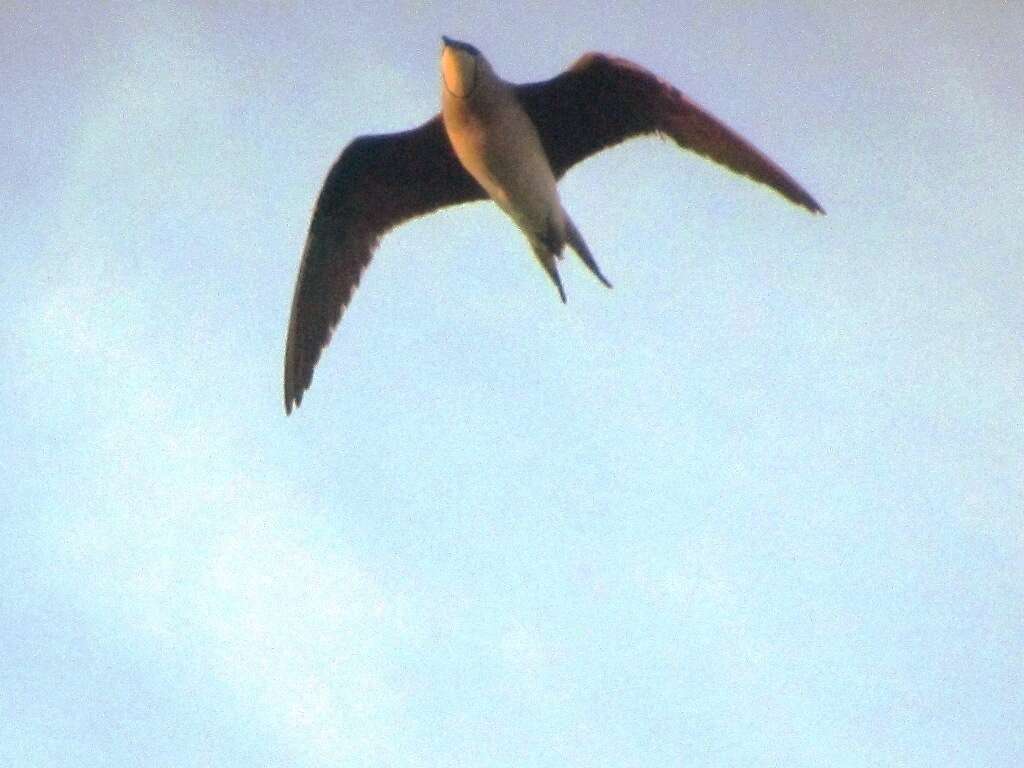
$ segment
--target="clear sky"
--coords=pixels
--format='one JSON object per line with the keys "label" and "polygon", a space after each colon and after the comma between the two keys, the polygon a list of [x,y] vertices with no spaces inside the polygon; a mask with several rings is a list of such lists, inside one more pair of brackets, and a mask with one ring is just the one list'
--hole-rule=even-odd
{"label": "clear sky", "polygon": [[[1024,104],[1024,5],[983,0],[967,3],[697,3],[365,3],[6,3],[0,14],[0,222],[0,436],[0,765],[13,767],[638,766],[1016,766],[1024,764]],[[546,79],[591,48],[628,56],[664,76],[765,150],[819,198],[830,215],[814,218],[770,192],[655,139],[628,143],[571,171],[561,196],[615,288],[608,292],[570,257],[561,268],[570,302],[563,307],[522,237],[493,205],[475,204],[415,222],[386,237],[297,414],[285,418],[280,388],[285,324],[312,203],[332,159],[356,134],[410,128],[438,110],[440,34],[476,43],[508,80]]]}

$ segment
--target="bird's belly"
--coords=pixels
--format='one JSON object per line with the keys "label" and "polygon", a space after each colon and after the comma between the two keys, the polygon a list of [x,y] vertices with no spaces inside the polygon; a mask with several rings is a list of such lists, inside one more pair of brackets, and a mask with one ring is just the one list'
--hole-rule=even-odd
{"label": "bird's belly", "polygon": [[[495,202],[521,228],[529,234],[545,230],[552,216],[560,218],[561,208],[555,179],[533,126],[522,125],[516,115],[503,120],[496,121],[471,120],[448,133],[458,159]],[[528,120],[524,113],[521,120]]]}

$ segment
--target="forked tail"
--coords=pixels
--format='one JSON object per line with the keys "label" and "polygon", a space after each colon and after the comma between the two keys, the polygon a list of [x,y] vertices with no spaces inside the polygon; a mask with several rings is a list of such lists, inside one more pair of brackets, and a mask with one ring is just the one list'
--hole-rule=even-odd
{"label": "forked tail", "polygon": [[557,270],[556,259],[556,255],[550,249],[548,245],[541,241],[534,238],[530,238],[530,243],[536,258],[557,288],[562,302],[567,303],[566,294]]}
{"label": "forked tail", "polygon": [[568,214],[565,214],[566,228],[566,239],[567,243],[577,254],[590,271],[608,288],[612,288],[611,284],[603,274],[590,252],[588,247]]}

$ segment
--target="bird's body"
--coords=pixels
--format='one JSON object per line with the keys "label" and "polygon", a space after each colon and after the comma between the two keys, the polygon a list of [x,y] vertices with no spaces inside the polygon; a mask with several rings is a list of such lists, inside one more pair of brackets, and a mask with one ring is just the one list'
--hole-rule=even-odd
{"label": "bird's body", "polygon": [[[562,213],[555,180],[536,129],[514,94],[511,86],[492,74],[478,71],[470,84],[459,74],[460,60],[469,59],[468,66],[482,69],[482,65],[474,63],[475,58],[446,45],[443,61],[441,112],[446,133],[457,158],[497,205],[529,235],[541,232],[550,216]],[[468,85],[467,92],[458,90]]]}
{"label": "bird's body", "polygon": [[555,177],[547,158],[537,129],[515,94],[514,87],[493,73],[488,63],[473,49],[446,39],[442,59],[442,119],[454,153],[462,165],[494,201],[526,235],[538,260],[555,283],[564,302],[565,295],[555,264],[566,243],[569,218],[562,206]]}
{"label": "bird's body", "polygon": [[589,53],[561,75],[547,81],[516,86],[501,79],[475,47],[445,38],[441,61],[442,113],[415,129],[395,134],[359,137],[346,148],[328,174],[314,211],[294,295],[285,354],[285,411],[300,403],[314,369],[381,236],[404,221],[442,207],[490,197],[525,234],[535,255],[565,300],[556,262],[567,244],[599,280],[610,286],[560,200],[556,181],[576,162],[635,135],[659,133],[742,174],[768,185],[813,212],[823,212],[818,203],[779,167],[735,133],[663,81],[630,61]]}

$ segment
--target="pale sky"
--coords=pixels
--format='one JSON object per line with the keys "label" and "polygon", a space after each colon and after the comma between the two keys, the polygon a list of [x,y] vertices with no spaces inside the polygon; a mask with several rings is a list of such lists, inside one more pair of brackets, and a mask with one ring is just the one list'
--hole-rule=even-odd
{"label": "pale sky", "polygon": [[[412,767],[1013,766],[1024,764],[1024,113],[1024,4],[900,2],[861,11],[839,3],[628,3],[375,4],[219,3],[8,4],[0,11],[2,168],[0,455],[0,765],[32,768],[150,766]],[[438,110],[440,34],[476,43],[507,80],[546,79],[589,49],[625,55],[665,77],[762,148],[818,198],[830,215],[814,218],[771,192],[657,140],[633,141],[575,168],[561,183],[562,199],[615,288],[608,292],[570,256],[561,269],[570,302],[564,307],[513,225],[491,204],[464,206],[410,224],[385,238],[296,415],[283,416],[281,370],[287,314],[312,204],[333,158],[357,134],[411,128]]]}

